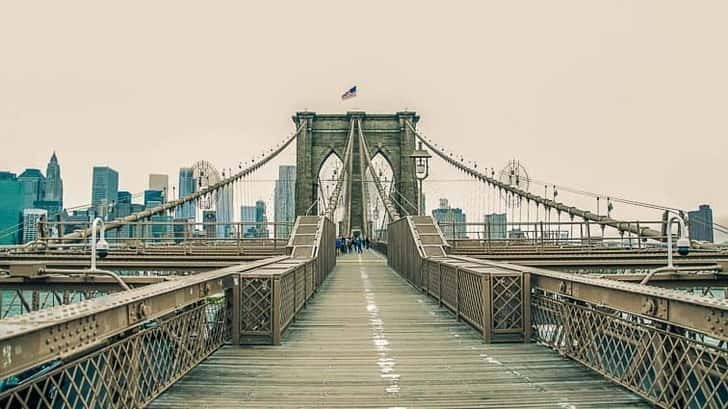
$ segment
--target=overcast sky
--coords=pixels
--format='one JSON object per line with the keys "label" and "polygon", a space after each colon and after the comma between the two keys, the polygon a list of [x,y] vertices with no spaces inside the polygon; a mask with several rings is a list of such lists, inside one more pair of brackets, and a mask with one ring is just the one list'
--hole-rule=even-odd
{"label": "overcast sky", "polygon": [[[728,149],[728,23],[728,1],[500,1],[456,2],[390,1],[338,2],[239,2],[128,1],[113,3],[93,1],[2,2],[0,11],[0,169],[18,172],[27,167],[43,168],[55,148],[61,163],[66,205],[89,203],[92,165],[107,165],[119,170],[121,188],[135,192],[145,190],[149,173],[169,173],[175,185],[178,168],[206,158],[221,168],[234,167],[294,130],[290,117],[296,111],[339,112],[355,109],[377,112],[415,110],[423,117],[418,127],[435,140],[485,166],[501,167],[512,157],[523,161],[533,177],[583,189],[686,208],[709,202],[718,218],[728,225],[728,191],[724,182]],[[434,195],[456,195],[455,188],[436,180],[454,176],[443,170],[433,178]],[[342,104],[339,95],[355,83],[360,96]]]}

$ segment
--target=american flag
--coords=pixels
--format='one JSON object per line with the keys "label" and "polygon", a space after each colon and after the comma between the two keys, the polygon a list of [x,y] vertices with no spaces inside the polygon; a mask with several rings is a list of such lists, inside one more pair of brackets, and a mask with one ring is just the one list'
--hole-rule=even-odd
{"label": "american flag", "polygon": [[356,96],[357,88],[358,87],[354,86],[351,88],[343,94],[342,93],[341,99],[344,100],[355,97]]}

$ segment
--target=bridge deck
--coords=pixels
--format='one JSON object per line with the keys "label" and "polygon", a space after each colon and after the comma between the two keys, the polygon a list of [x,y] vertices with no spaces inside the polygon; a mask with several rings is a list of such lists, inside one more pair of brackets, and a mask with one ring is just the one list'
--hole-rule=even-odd
{"label": "bridge deck", "polygon": [[456,322],[450,314],[410,286],[386,266],[385,261],[375,253],[340,257],[334,273],[287,334],[281,346],[224,347],[192,371],[152,404],[152,408],[297,407],[381,407],[624,408],[647,407],[637,396],[541,346],[533,344],[484,345],[478,333],[465,324]]}

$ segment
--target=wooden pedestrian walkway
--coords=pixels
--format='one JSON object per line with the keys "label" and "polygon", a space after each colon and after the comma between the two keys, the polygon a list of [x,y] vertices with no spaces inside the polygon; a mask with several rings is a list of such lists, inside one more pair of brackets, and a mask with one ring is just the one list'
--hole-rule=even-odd
{"label": "wooden pedestrian walkway", "polygon": [[623,408],[650,407],[636,395],[546,348],[536,344],[484,344],[479,333],[463,323],[457,322],[449,312],[409,285],[388,267],[385,259],[373,252],[340,257],[333,273],[287,333],[281,346],[223,347],[174,385],[150,406],[157,408],[325,407],[376,408],[430,407],[539,408]]}

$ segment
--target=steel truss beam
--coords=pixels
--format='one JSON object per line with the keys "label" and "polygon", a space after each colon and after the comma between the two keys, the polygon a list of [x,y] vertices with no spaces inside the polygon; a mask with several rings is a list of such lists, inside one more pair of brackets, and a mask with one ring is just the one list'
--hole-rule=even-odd
{"label": "steel truss beam", "polygon": [[0,347],[3,358],[0,362],[0,378],[8,377],[45,362],[66,357],[101,344],[107,339],[128,330],[139,323],[162,316],[196,302],[209,295],[224,292],[224,279],[232,274],[249,271],[288,259],[282,256],[242,265],[229,267],[117,293],[94,299],[19,316],[0,321]]}

